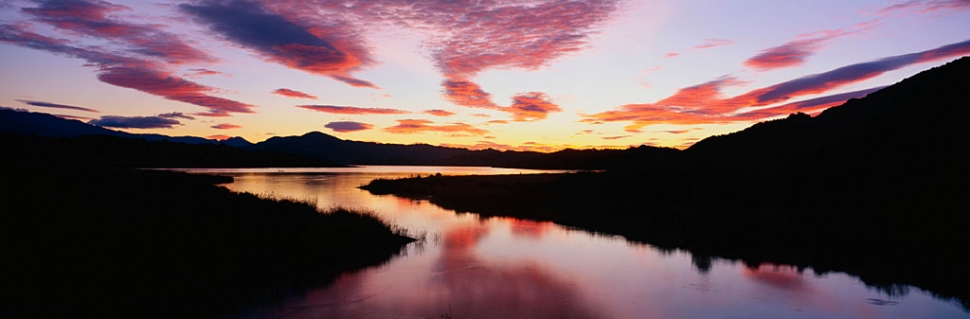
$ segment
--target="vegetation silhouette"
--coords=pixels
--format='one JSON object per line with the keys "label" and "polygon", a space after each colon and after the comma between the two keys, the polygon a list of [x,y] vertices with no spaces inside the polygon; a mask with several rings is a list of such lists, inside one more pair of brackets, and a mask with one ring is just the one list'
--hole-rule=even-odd
{"label": "vegetation silhouette", "polygon": [[[504,216],[551,221],[588,230],[620,235],[660,247],[687,249],[696,255],[740,259],[755,266],[761,262],[784,263],[824,272],[837,270],[857,275],[866,283],[892,291],[902,283],[926,289],[943,298],[957,300],[970,310],[970,282],[962,252],[966,249],[965,224],[958,221],[969,211],[964,196],[970,153],[966,151],[970,130],[963,122],[970,116],[966,95],[970,56],[918,74],[860,99],[853,99],[813,117],[795,113],[786,118],[760,123],[741,131],[703,140],[684,151],[649,161],[626,164],[614,158],[605,173],[582,172],[562,174],[491,176],[451,176],[374,181],[361,187],[373,193],[426,199],[445,208],[491,216]],[[701,257],[695,263],[703,271],[707,264]]]}
{"label": "vegetation silhouette", "polygon": [[231,181],[230,177],[209,176],[160,171],[142,171],[67,162],[62,165],[15,160],[8,155],[0,166],[3,178],[2,234],[5,260],[12,281],[5,281],[5,289],[12,292],[0,317],[11,318],[198,318],[231,316],[259,306],[270,306],[290,295],[299,294],[309,288],[325,284],[344,272],[386,262],[413,239],[368,213],[336,208],[321,212],[313,204],[285,198],[263,198],[249,193],[235,193],[213,184]]}

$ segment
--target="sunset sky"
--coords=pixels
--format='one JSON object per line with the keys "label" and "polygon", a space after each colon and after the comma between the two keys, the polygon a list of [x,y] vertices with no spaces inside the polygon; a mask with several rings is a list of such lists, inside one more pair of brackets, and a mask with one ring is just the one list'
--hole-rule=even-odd
{"label": "sunset sky", "polygon": [[707,136],[737,131],[755,123],[797,112],[814,113],[970,53],[970,0],[678,1],[412,0],[337,1],[319,0],[207,1],[30,1],[0,0],[0,107],[49,113],[128,132],[211,137],[241,136],[250,141],[317,131],[352,140],[466,147],[550,151],[565,148],[596,148],[650,145],[683,148]]}

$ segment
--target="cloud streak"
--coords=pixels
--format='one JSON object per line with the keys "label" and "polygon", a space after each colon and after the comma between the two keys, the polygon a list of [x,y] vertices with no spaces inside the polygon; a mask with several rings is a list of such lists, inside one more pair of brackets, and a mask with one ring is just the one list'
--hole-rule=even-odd
{"label": "cloud streak", "polygon": [[397,120],[398,124],[394,126],[382,129],[388,133],[397,134],[410,134],[432,132],[436,132],[449,133],[453,135],[483,135],[488,133],[488,131],[474,127],[465,123],[452,123],[444,125],[432,125],[434,121],[419,119],[403,119]]}
{"label": "cloud streak", "polygon": [[233,129],[241,128],[241,126],[233,124],[225,123],[221,123],[210,127],[214,129],[218,129],[222,130]]}
{"label": "cloud streak", "polygon": [[181,124],[179,121],[171,118],[156,116],[148,116],[144,117],[140,116],[129,117],[121,116],[102,116],[101,118],[87,122],[87,123],[104,127],[123,128],[146,129],[171,128]]}
{"label": "cloud streak", "polygon": [[354,132],[366,130],[373,128],[372,124],[350,121],[337,121],[335,122],[330,122],[323,126],[326,128],[328,128],[336,132],[346,133],[349,132]]}
{"label": "cloud streak", "polygon": [[294,98],[299,98],[317,100],[318,98],[317,96],[289,89],[284,88],[280,88],[272,92],[272,93],[283,96]]}
{"label": "cloud streak", "polygon": [[315,111],[336,114],[359,115],[376,115],[399,114],[409,114],[410,112],[401,110],[385,108],[365,108],[349,106],[318,105],[298,105],[297,107]]}
{"label": "cloud streak", "polygon": [[970,1],[962,0],[906,0],[879,10],[881,11],[878,12],[884,14],[896,11],[914,11],[921,13],[932,12],[942,10],[953,10],[957,11],[970,9]]}
{"label": "cloud streak", "polygon": [[24,100],[16,100],[32,106],[51,108],[56,108],[74,110],[87,112],[100,113],[100,111],[88,108],[76,106],[59,104],[47,102],[40,101]]}

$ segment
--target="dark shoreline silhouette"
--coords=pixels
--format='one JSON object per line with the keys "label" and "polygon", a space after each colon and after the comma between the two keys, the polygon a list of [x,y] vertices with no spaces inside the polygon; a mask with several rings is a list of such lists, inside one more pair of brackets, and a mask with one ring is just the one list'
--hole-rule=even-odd
{"label": "dark shoreline silhouette", "polygon": [[970,117],[966,76],[970,71],[970,56],[921,73],[862,98],[829,109],[814,117],[802,114],[758,124],[738,132],[704,139],[685,151],[661,159],[613,166],[601,173],[494,176],[447,176],[374,181],[361,187],[375,194],[387,194],[428,200],[444,208],[490,216],[502,216],[551,221],[596,232],[616,234],[667,249],[687,249],[696,255],[740,259],[753,265],[761,262],[784,263],[824,271],[840,271],[859,276],[865,283],[891,290],[898,283],[927,289],[939,297],[957,300],[970,310],[970,277],[965,270],[966,228],[959,219],[968,209],[963,186],[970,176],[970,155],[964,150],[970,140],[970,128],[963,122]]}
{"label": "dark shoreline silhouette", "polygon": [[372,215],[336,208],[321,214],[313,204],[282,198],[263,198],[250,194],[233,192],[213,184],[228,182],[233,178],[160,171],[145,171],[68,163],[57,165],[8,160],[0,168],[2,173],[4,258],[11,280],[5,281],[5,290],[11,292],[0,316],[8,318],[205,318],[234,316],[259,306],[271,306],[287,297],[329,283],[341,273],[384,263],[397,254],[412,239]]}

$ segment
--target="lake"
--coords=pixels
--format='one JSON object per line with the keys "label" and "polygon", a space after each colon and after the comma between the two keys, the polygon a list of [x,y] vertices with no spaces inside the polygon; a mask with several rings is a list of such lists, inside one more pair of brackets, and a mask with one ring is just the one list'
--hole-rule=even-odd
{"label": "lake", "polygon": [[332,285],[294,294],[280,305],[255,310],[244,318],[708,318],[970,318],[970,314],[955,302],[936,299],[918,288],[903,286],[887,290],[868,287],[855,277],[839,273],[817,275],[810,269],[799,270],[785,265],[747,266],[740,262],[694,257],[689,252],[660,250],[646,244],[630,242],[621,237],[595,234],[550,223],[508,218],[481,218],[477,215],[446,210],[424,201],[373,195],[357,188],[375,178],[392,178],[439,173],[446,175],[540,173],[545,171],[472,167],[365,166],[348,168],[186,169],[179,170],[234,176],[235,182],[223,185],[231,190],[315,201],[322,208],[339,205],[370,210],[391,223],[425,236],[425,240],[408,246],[403,254],[385,264],[341,276]]}

